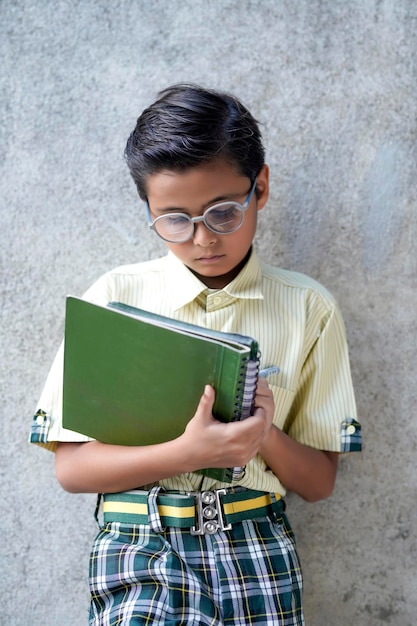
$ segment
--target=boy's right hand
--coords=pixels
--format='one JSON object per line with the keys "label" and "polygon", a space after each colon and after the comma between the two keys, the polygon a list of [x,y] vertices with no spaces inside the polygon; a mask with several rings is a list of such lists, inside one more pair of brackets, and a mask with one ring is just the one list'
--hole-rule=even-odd
{"label": "boy's right hand", "polygon": [[181,438],[195,470],[207,467],[216,467],[223,468],[227,467],[244,466],[257,454],[268,426],[265,410],[261,408],[255,409],[253,416],[245,420],[236,422],[226,423],[221,422],[213,417],[212,410],[215,397],[214,389],[210,385],[206,385],[195,414],[188,424]]}

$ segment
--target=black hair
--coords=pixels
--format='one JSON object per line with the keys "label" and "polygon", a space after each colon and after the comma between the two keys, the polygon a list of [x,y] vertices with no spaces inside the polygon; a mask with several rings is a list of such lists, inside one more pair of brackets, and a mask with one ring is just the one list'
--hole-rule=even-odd
{"label": "black hair", "polygon": [[182,171],[211,161],[224,160],[234,166],[239,173],[254,181],[264,163],[265,153],[257,121],[238,99],[231,95],[189,84],[178,84],[161,91],[156,101],[142,112],[127,142],[124,155],[141,199],[146,199],[146,183],[148,176],[164,170]]}

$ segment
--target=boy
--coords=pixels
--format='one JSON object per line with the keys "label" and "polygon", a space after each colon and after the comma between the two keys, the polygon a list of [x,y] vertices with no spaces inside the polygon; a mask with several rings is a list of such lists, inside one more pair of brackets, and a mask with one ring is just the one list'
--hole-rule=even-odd
{"label": "boy", "polygon": [[[159,445],[126,447],[100,443],[61,428],[62,347],[53,366],[35,416],[32,440],[56,451],[56,475],[63,488],[71,492],[96,492],[103,495],[105,523],[94,543],[90,561],[91,625],[139,624],[236,625],[303,625],[301,573],[291,529],[284,513],[283,495],[290,489],[311,502],[331,495],[337,471],[338,453],[360,448],[360,428],[355,419],[355,408],[343,322],[334,300],[323,287],[303,275],[266,266],[258,259],[252,246],[258,214],[268,199],[268,168],[257,122],[242,104],[231,96],[189,85],[178,85],[163,91],[158,100],[142,113],[128,141],[125,156],[139,195],[145,203],[149,225],[165,242],[169,252],[165,258],[118,268],[99,279],[85,294],[85,299],[101,304],[118,301],[206,327],[255,336],[261,348],[263,367],[278,364],[281,371],[266,380],[259,379],[253,416],[242,422],[224,424],[214,419],[211,412],[215,391],[208,385],[182,436]],[[231,487],[195,473],[201,467],[246,466],[246,475]],[[190,505],[194,518],[187,528],[180,527],[180,503]],[[210,518],[206,504],[212,506],[216,523],[195,530],[194,517]],[[168,504],[172,507],[169,521],[164,513]],[[116,492],[118,504],[109,501]]]}

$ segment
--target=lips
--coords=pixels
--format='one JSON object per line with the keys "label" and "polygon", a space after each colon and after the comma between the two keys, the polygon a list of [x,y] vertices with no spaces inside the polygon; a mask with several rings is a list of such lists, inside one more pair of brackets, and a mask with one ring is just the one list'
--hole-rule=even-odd
{"label": "lips", "polygon": [[200,262],[208,262],[206,263],[214,262],[222,258],[223,258],[224,255],[210,255],[212,256],[207,256],[201,257],[197,259],[196,260]]}

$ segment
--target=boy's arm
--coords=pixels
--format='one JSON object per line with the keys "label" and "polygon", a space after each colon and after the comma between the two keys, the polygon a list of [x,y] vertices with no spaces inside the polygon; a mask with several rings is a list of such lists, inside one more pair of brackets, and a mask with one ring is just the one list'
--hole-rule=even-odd
{"label": "boy's arm", "polygon": [[272,425],[261,446],[260,453],[263,458],[272,471],[287,489],[295,492],[307,501],[313,502],[329,497],[334,488],[338,464],[338,453],[334,452],[318,450],[297,442],[276,427]]}
{"label": "boy's arm", "polygon": [[162,444],[147,446],[122,446],[105,444],[95,441],[84,443],[59,443],[56,452],[55,468],[58,480],[63,488],[71,492],[85,492],[108,493],[129,490],[167,478],[206,467],[223,467],[244,466],[258,451],[268,426],[264,408],[260,407],[255,410],[254,416],[244,421],[225,424],[213,418],[212,411],[214,392],[212,387],[207,386],[195,414],[180,437]]}
{"label": "boy's arm", "polygon": [[287,489],[295,492],[306,500],[313,502],[330,496],[334,487],[338,464],[338,453],[319,450],[300,443],[290,437],[271,423],[274,412],[274,402],[272,393],[266,380],[259,379],[257,388],[256,405],[264,408],[268,423],[271,425],[264,438],[259,451],[264,460],[272,471]]}

